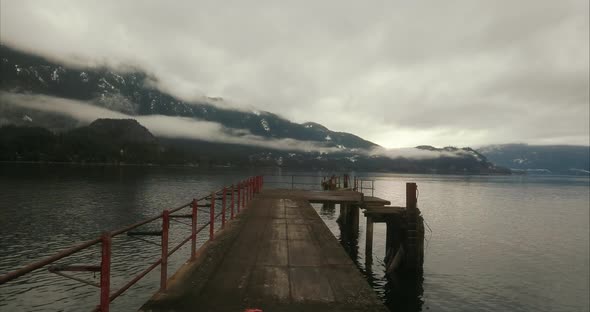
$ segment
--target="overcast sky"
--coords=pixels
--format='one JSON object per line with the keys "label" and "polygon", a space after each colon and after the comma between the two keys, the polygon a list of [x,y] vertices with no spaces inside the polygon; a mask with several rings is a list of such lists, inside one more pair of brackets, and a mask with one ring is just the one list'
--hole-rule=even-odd
{"label": "overcast sky", "polygon": [[160,81],[159,88],[186,100],[204,95],[225,98],[237,105],[271,111],[298,122],[313,121],[321,123],[334,130],[351,132],[387,147],[401,147],[425,144],[437,145],[476,146],[493,143],[523,142],[537,144],[589,144],[589,9],[587,0],[393,1],[139,1],[54,0],[48,1],[0,0],[0,38],[2,43],[35,52],[62,62],[89,65],[107,64],[117,69],[134,66],[154,74]]}

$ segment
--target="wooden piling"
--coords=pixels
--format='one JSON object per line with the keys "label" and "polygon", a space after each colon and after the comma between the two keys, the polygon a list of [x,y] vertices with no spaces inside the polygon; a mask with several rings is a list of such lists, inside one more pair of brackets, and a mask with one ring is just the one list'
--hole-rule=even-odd
{"label": "wooden piling", "polygon": [[365,261],[367,265],[368,265],[372,264],[372,260],[373,230],[373,221],[371,216],[367,216],[366,219],[366,237],[365,242],[366,240],[365,253]]}
{"label": "wooden piling", "polygon": [[417,187],[416,183],[406,183],[406,218],[407,222],[406,243],[405,268],[410,271],[421,271],[423,263],[423,243],[424,237],[423,232],[423,219],[420,215],[420,211],[417,207]]}

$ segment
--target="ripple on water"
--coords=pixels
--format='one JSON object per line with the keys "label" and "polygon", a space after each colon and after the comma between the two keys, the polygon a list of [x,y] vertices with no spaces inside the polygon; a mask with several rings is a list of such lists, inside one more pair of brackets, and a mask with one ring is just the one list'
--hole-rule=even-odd
{"label": "ripple on water", "polygon": [[[420,190],[419,205],[432,231],[425,257],[424,274],[421,278],[402,281],[390,281],[384,275],[385,225],[376,225],[371,269],[364,266],[365,219],[361,217],[359,237],[355,242],[342,239],[337,222],[338,209],[324,209],[314,204],[321,217],[347,250],[372,287],[385,302],[396,311],[589,311],[589,294],[589,182],[579,178],[485,177],[411,175],[381,175],[375,177],[376,196],[391,200],[393,205],[404,205],[404,182],[417,182]],[[64,168],[28,171],[20,168],[15,172],[3,171],[0,181],[0,227],[3,233],[0,242],[0,272],[7,272],[78,242],[94,238],[102,231],[120,227],[157,214],[165,207],[172,207],[248,175],[223,172],[203,172],[170,168]],[[45,270],[39,270],[0,287],[0,311],[76,311],[92,309],[98,302],[98,291],[94,288],[50,273]],[[112,289],[120,287],[158,258],[160,252],[157,246],[122,235],[113,240]],[[159,284],[159,268],[155,270],[113,302],[113,311],[137,310],[157,289]],[[97,264],[101,260],[98,246],[62,260],[61,264]],[[174,272],[190,255],[187,245],[171,257],[169,272]],[[190,232],[188,226],[173,223],[170,246],[177,244]],[[98,276],[91,273],[72,273],[88,280],[98,282]],[[143,227],[147,230],[159,229],[158,223]],[[201,245],[206,238],[205,234],[198,239]]]}

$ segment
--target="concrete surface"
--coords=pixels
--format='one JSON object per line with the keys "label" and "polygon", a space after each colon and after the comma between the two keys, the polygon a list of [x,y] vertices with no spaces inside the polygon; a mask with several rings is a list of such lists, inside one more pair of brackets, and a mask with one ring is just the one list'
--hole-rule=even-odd
{"label": "concrete surface", "polygon": [[171,280],[171,286],[167,292],[158,294],[142,307],[142,311],[243,311],[249,308],[267,311],[388,311],[370,287],[357,268],[305,197],[298,192],[278,191],[269,190],[257,195],[246,210],[199,253],[198,258],[180,270]]}

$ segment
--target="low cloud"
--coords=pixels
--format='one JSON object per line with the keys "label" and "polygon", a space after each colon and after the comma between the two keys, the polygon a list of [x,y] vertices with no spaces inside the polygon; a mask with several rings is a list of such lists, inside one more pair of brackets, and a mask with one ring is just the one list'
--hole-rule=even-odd
{"label": "low cloud", "polygon": [[221,97],[237,107],[252,105],[298,122],[315,121],[337,131],[348,131],[386,147],[416,146],[420,144],[468,146],[508,142],[589,144],[589,2],[585,0],[538,1],[532,0],[375,1],[367,3],[363,1],[232,1],[231,5],[220,1],[136,1],[0,0],[0,36],[2,43],[64,63],[82,66],[108,66],[116,70],[138,68],[153,75],[155,86],[180,98],[197,101],[206,96]]}
{"label": "low cloud", "polygon": [[392,159],[396,159],[401,158],[422,160],[427,159],[434,159],[442,157],[465,157],[467,154],[467,152],[460,150],[454,151],[440,150],[430,150],[415,148],[414,147],[408,148],[392,148],[390,149],[377,147],[368,152],[368,155],[373,156],[378,156],[387,157]]}
{"label": "low cloud", "polygon": [[0,103],[3,103],[41,111],[63,114],[79,121],[89,123],[98,118],[115,118],[119,119],[126,118],[130,118],[128,115],[103,108],[79,101],[43,95],[35,95],[12,93],[0,91]]}
{"label": "low cloud", "polygon": [[244,129],[229,129],[218,123],[193,119],[192,118],[157,115],[132,116],[93,105],[85,102],[43,95],[34,95],[0,92],[0,103],[36,110],[64,115],[85,123],[89,123],[99,118],[134,119],[147,128],[155,135],[159,137],[192,139],[213,142],[246,145],[281,150],[287,150],[307,152],[336,152],[342,150],[332,147],[327,147],[318,142],[289,139],[269,139],[254,135]]}
{"label": "low cloud", "polygon": [[191,139],[212,142],[246,145],[279,150],[290,150],[294,151],[330,153],[347,151],[366,156],[379,156],[394,159],[398,158],[415,159],[430,159],[442,157],[458,157],[465,156],[463,152],[435,151],[413,148],[397,148],[389,149],[377,147],[371,150],[344,150],[332,147],[326,147],[320,142],[296,140],[287,138],[283,139],[269,139],[255,135],[244,129],[229,129],[218,123],[190,118],[159,115],[134,116],[111,110],[85,102],[44,95],[34,95],[4,92],[0,92],[0,103],[51,113],[58,114],[70,117],[84,124],[88,124],[99,118],[134,119],[147,128],[151,132],[158,137]]}

